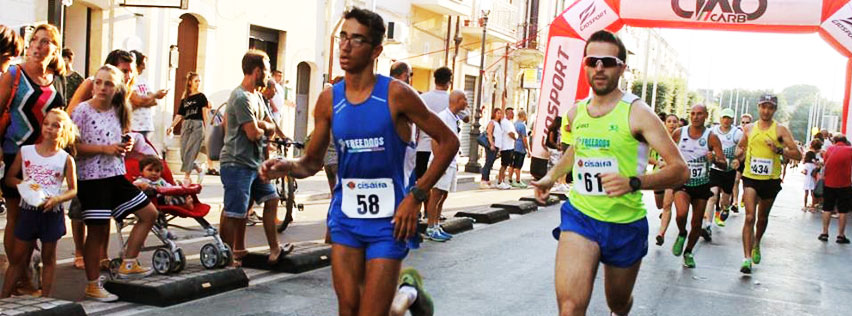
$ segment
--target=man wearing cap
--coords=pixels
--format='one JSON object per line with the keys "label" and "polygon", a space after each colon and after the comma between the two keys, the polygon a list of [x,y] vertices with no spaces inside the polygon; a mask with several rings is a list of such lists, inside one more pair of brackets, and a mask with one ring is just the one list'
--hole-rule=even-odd
{"label": "man wearing cap", "polygon": [[743,133],[739,127],[733,126],[733,122],[735,115],[732,109],[728,108],[721,111],[720,124],[714,127],[712,131],[721,141],[722,150],[727,161],[727,168],[720,168],[714,164],[710,171],[710,178],[711,190],[713,194],[708,201],[705,216],[705,230],[709,230],[715,216],[716,225],[723,228],[730,211],[732,194],[739,162],[735,159],[735,154],[736,146],[742,137]]}
{"label": "man wearing cap", "polygon": [[[781,190],[781,156],[794,160],[801,160],[802,156],[788,128],[778,123],[773,119],[778,104],[776,95],[764,94],[758,101],[758,120],[744,127],[744,134],[738,145],[736,155],[745,165],[743,176],[743,197],[746,215],[742,234],[743,242],[744,259],[740,271],[746,274],[750,274],[752,270],[752,263],[759,264],[761,260],[760,242],[766,230],[770,211],[777,193]],[[755,221],[757,225],[757,230],[755,234]]]}

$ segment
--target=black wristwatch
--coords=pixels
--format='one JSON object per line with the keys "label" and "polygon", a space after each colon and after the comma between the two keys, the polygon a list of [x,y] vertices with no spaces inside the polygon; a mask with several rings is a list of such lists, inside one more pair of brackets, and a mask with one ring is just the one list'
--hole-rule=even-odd
{"label": "black wristwatch", "polygon": [[412,186],[409,190],[409,191],[415,199],[416,201],[421,202],[425,202],[428,198],[428,194],[427,192],[422,190],[415,186]]}
{"label": "black wristwatch", "polygon": [[629,178],[629,184],[633,193],[641,189],[641,180],[637,177],[634,176]]}
{"label": "black wristwatch", "polygon": [[781,155],[783,154],[783,150],[785,150],[781,147],[777,147],[779,148],[776,148],[775,152],[776,154]]}

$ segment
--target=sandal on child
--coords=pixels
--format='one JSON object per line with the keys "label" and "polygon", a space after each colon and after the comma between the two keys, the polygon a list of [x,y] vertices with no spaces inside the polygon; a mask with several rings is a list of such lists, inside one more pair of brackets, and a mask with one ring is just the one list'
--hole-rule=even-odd
{"label": "sandal on child", "polygon": [[821,241],[827,241],[829,237],[829,235],[827,234],[820,234],[818,238]]}

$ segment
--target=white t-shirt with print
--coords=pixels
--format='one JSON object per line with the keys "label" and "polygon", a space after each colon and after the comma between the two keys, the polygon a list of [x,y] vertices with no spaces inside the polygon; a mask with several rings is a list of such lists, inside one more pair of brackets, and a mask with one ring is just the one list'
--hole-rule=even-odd
{"label": "white t-shirt with print", "polygon": [[35,145],[26,145],[21,148],[21,168],[24,181],[31,181],[40,185],[42,190],[49,196],[56,196],[60,195],[64,177],[68,153],[63,150],[61,150],[49,157],[45,157],[39,154],[36,150]]}
{"label": "white t-shirt with print", "polygon": [[[154,131],[154,121],[153,116],[155,107],[141,107],[133,110],[131,118],[131,131]],[[146,80],[142,77],[136,77],[133,89],[134,92],[141,96],[146,96],[152,92],[149,88]]]}

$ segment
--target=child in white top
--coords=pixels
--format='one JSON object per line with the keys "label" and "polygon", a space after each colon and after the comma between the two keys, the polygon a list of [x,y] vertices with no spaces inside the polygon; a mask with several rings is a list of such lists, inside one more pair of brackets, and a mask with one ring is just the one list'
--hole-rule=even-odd
{"label": "child in white top", "polygon": [[[805,155],[803,162],[803,168],[802,172],[805,176],[805,181],[803,186],[805,191],[804,198],[804,204],[801,211],[813,211],[815,206],[814,204],[815,200],[813,193],[816,186],[817,180],[819,173],[818,167],[814,161],[816,156],[813,151],[808,151]],[[812,197],[810,206],[808,203],[808,196]]]}
{"label": "child in white top", "polygon": [[[18,279],[22,276],[27,258],[34,248],[36,238],[42,241],[41,255],[44,267],[42,278],[42,296],[49,297],[52,291],[56,262],[56,243],[66,232],[64,214],[61,203],[71,200],[77,193],[75,162],[68,153],[63,150],[75,141],[76,129],[67,113],[58,109],[52,109],[45,117],[42,124],[42,141],[35,145],[22,146],[10,168],[10,176],[22,173],[23,179],[13,176],[5,177],[6,184],[12,188],[23,182],[32,190],[44,192],[47,198],[38,205],[28,205],[22,198],[21,209],[14,232],[16,240],[13,248],[9,252],[10,265],[6,273],[0,297],[4,298],[9,297]],[[62,180],[66,182],[68,190],[61,193]]]}

